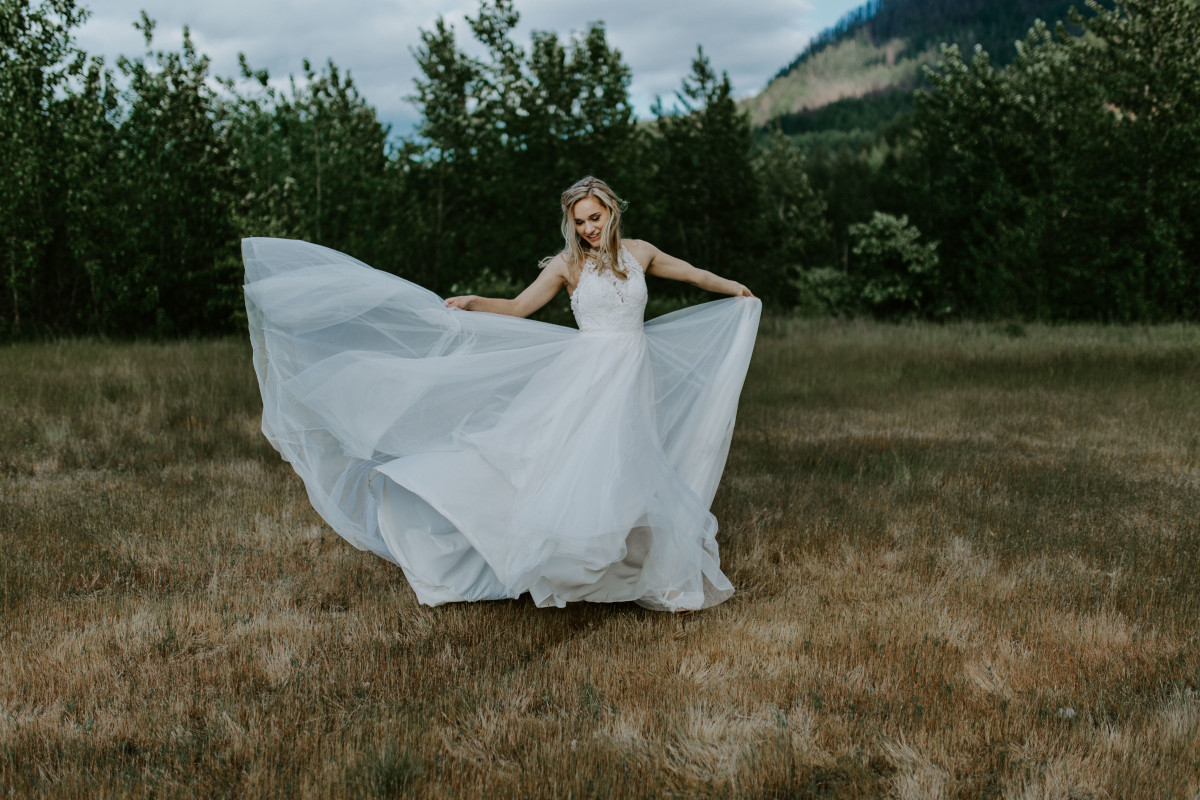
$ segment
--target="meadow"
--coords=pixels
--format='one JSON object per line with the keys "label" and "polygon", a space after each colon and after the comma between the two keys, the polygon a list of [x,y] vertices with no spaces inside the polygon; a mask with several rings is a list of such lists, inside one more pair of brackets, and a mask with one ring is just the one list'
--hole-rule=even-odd
{"label": "meadow", "polygon": [[609,798],[1200,798],[1200,328],[956,324],[944,326],[766,319],[762,326],[724,479],[716,500],[723,565],[738,591],[725,605],[682,617],[624,605],[581,605],[545,611],[523,600],[430,608],[418,606],[399,569],[337,538],[311,510],[301,482],[263,439],[248,343],[240,339],[156,344],[73,341],[8,346],[0,359],[0,796],[28,798],[224,797]]}

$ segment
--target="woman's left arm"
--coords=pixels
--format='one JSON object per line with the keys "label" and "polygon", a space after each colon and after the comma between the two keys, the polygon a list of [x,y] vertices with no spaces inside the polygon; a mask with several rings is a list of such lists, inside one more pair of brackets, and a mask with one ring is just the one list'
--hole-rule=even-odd
{"label": "woman's left arm", "polygon": [[680,259],[667,254],[648,242],[640,241],[630,250],[644,266],[644,271],[648,274],[663,278],[685,282],[707,291],[734,296],[756,297],[747,287],[740,283],[719,276],[707,270],[699,269]]}

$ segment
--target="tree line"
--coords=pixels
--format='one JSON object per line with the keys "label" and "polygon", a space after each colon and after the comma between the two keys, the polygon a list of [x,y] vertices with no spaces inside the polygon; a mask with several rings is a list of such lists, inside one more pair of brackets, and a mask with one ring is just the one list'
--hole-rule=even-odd
{"label": "tree line", "polygon": [[[560,248],[558,194],[585,173],[603,176],[627,198],[630,234],[655,240],[685,259],[787,291],[787,271],[772,251],[803,257],[804,245],[822,232],[820,210],[800,163],[754,145],[752,133],[736,106],[729,81],[699,52],[673,103],[660,103],[650,125],[636,120],[628,94],[631,73],[599,22],[565,41],[552,32],[535,32],[528,47],[517,45],[512,34],[519,17],[510,0],[485,1],[467,23],[483,54],[467,56],[455,31],[441,19],[424,32],[415,53],[420,73],[411,99],[422,117],[413,136],[393,138],[348,75],[331,62],[318,69],[307,62],[284,90],[243,56],[239,75],[213,80],[208,57],[197,51],[186,28],[179,50],[155,48],[154,22],[142,14],[145,54],[117,59],[116,71],[75,47],[71,34],[87,14],[74,0],[0,0],[0,95],[6,111],[0,123],[0,226],[5,289],[0,300],[0,334],[5,338],[84,333],[107,335],[202,335],[236,330],[241,323],[241,236],[301,237],[333,247],[443,293],[509,291],[535,278],[537,261]],[[775,275],[747,277],[760,261],[779,264]],[[766,174],[783,187],[769,196]]]}
{"label": "tree line", "polygon": [[[411,136],[394,138],[344,70],[308,64],[280,90],[244,56],[238,76],[216,77],[186,31],[178,50],[156,48],[153,21],[141,16],[146,52],[108,64],[79,50],[71,35],[88,13],[73,0],[0,0],[0,270],[0,337],[205,335],[236,331],[242,323],[240,237],[300,237],[333,247],[440,292],[511,293],[534,278],[537,261],[561,246],[557,223],[560,190],[587,173],[605,177],[628,201],[628,234],[750,285],[772,305],[816,313],[1057,319],[1196,319],[1200,314],[1196,217],[1200,179],[1197,53],[1200,13],[1194,0],[1133,1],[1076,15],[1071,29],[1037,26],[1002,70],[982,50],[968,60],[952,46],[904,122],[832,159],[817,156],[780,130],[752,131],[730,86],[700,49],[674,98],[656,103],[650,120],[636,120],[628,95],[631,73],[600,22],[565,40],[552,32],[535,32],[526,47],[513,39],[518,16],[511,0],[484,0],[467,25],[481,55],[467,55],[455,30],[440,19],[421,34],[413,96],[421,120]],[[669,304],[676,286],[653,292]]]}
{"label": "tree line", "polygon": [[826,205],[831,248],[823,260],[798,270],[801,300],[810,310],[892,317],[1119,321],[1200,320],[1200,248],[1195,221],[1200,210],[1200,23],[1200,4],[1194,0],[1133,0],[1109,4],[1090,1],[1055,25],[1038,21],[1004,58],[1004,68],[981,46],[966,54],[956,45],[943,46],[940,63],[927,72],[929,88],[916,92],[911,106],[902,93],[844,101],[784,123],[804,155],[810,183]]}

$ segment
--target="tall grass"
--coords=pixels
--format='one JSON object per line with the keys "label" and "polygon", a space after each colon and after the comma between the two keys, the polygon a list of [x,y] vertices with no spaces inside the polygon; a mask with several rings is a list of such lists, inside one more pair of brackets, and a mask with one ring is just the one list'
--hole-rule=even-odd
{"label": "tall grass", "polygon": [[723,564],[739,592],[723,606],[681,618],[622,605],[539,610],[526,600],[428,609],[417,605],[399,570],[342,542],[310,509],[300,482],[257,432],[259,405],[245,342],[20,345],[0,351],[0,616],[0,792],[16,797],[864,797],[1197,797],[1200,785],[1200,330],[1193,327],[1129,328],[936,327],[766,320],[746,386],[730,460],[714,509],[722,526]]}

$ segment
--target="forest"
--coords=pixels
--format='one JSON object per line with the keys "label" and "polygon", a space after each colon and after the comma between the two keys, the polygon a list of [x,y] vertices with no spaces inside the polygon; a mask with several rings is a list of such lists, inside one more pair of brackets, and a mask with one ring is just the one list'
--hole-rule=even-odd
{"label": "forest", "polygon": [[[11,340],[64,336],[173,337],[235,333],[244,322],[239,241],[244,236],[293,237],[324,244],[443,293],[512,294],[535,277],[537,261],[560,247],[558,194],[585,173],[603,176],[628,201],[626,234],[745,283],[780,313],[933,319],[1144,322],[1200,319],[1200,53],[1200,4],[1193,0],[1132,0],[1071,10],[1063,24],[1037,22],[1009,54],[982,22],[970,53],[951,34],[915,96],[839,101],[817,112],[753,127],[726,75],[699,49],[675,96],[655,105],[650,120],[637,120],[629,99],[630,69],[600,23],[565,39],[550,31],[517,43],[513,0],[483,0],[463,32],[435,19],[414,54],[421,72],[410,96],[422,119],[413,134],[394,136],[343,68],[306,62],[283,91],[245,54],[238,76],[215,76],[185,30],[182,41],[163,47],[150,17],[137,21],[147,49],[110,65],[78,48],[72,36],[89,12],[74,0],[0,0],[0,338]],[[934,0],[874,0],[814,43],[810,51],[897,36],[916,46],[943,34],[915,29],[912,8]],[[981,3],[976,20],[1021,12],[1020,4]],[[663,285],[653,290],[661,311],[680,299]],[[483,56],[467,55],[464,34],[480,43]]]}
{"label": "forest", "polygon": [[990,0],[869,0],[841,18],[831,27],[819,33],[799,55],[776,74],[776,78],[783,77],[826,49],[848,40],[864,36],[874,42],[902,39],[909,50],[919,50],[930,44],[957,44],[961,47],[977,44],[1007,62],[1013,28],[1028,27],[1033,19],[1066,20],[1073,4],[1062,0],[1011,0],[1003,4]]}

